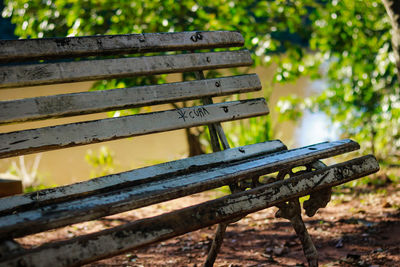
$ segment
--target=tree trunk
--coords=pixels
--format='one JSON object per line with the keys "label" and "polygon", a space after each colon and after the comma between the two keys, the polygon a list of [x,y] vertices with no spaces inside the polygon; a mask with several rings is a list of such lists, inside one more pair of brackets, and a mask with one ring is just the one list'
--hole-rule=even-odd
{"label": "tree trunk", "polygon": [[392,32],[392,42],[394,54],[396,62],[397,72],[398,81],[400,82],[400,1],[396,0],[382,0],[383,3],[391,21],[393,34]]}
{"label": "tree trunk", "polygon": [[198,155],[203,154],[205,153],[201,145],[199,138],[199,136],[191,132],[189,128],[186,128],[185,131],[188,144],[189,148],[189,157],[195,156]]}

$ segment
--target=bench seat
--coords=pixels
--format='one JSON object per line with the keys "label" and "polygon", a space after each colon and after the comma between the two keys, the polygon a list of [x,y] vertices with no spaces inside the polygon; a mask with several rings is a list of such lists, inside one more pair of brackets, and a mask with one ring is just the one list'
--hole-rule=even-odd
{"label": "bench seat", "polygon": [[[0,217],[0,238],[13,237],[19,237],[71,224],[90,220],[130,210],[219,187],[236,182],[247,177],[256,177],[286,169],[291,166],[296,166],[309,164],[318,160],[345,153],[359,148],[358,144],[350,140],[344,140],[335,142],[328,142],[291,150],[283,150],[287,148],[279,141],[272,141],[203,155],[108,176],[70,186],[41,191],[40,194],[34,193],[27,195],[11,197],[2,209],[3,216]],[[76,192],[72,187],[79,187],[80,191]],[[93,191],[88,191],[91,186]],[[45,199],[51,199],[50,203]]]}

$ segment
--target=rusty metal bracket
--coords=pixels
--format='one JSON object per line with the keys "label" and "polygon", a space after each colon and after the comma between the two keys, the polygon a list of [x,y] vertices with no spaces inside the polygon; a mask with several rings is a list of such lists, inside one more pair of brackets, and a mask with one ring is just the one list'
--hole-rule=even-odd
{"label": "rusty metal bracket", "polygon": [[[321,208],[325,208],[331,199],[332,192],[332,188],[327,188],[325,189],[311,193],[309,199],[303,203],[303,207],[305,210],[306,215],[310,217],[314,216],[317,211]],[[326,167],[326,165],[320,161],[316,161],[310,165],[310,168],[315,169],[313,170],[320,169]]]}
{"label": "rusty metal bracket", "polygon": [[[297,198],[288,202],[277,205],[279,209],[275,216],[278,218],[284,218],[290,221],[290,222],[301,242],[305,256],[310,267],[318,266],[318,255],[317,251],[301,217],[301,206],[299,201]],[[263,181],[258,177],[254,177],[251,179],[243,180],[238,183],[238,189],[240,192],[249,188],[254,188],[261,185],[274,182],[277,180],[282,180],[288,177],[292,177],[297,175],[314,171],[320,169],[327,167],[322,161],[317,161],[310,164],[305,165],[305,170],[295,171],[293,170],[295,167],[282,171],[280,171],[276,177],[270,177],[267,181]],[[331,198],[332,188],[327,188],[310,194],[310,198],[304,202],[303,207],[307,215],[311,218],[318,210],[318,209],[326,207]]]}

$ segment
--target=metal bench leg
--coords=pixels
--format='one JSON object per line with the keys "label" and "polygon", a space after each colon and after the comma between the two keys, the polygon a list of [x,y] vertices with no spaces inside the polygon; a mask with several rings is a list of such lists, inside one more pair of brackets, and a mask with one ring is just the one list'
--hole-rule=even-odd
{"label": "metal bench leg", "polygon": [[221,223],[218,224],[216,232],[215,232],[213,241],[209,251],[208,254],[207,258],[203,266],[204,267],[212,267],[214,263],[222,245],[223,240],[226,229],[229,224],[234,223],[242,219],[244,217],[240,217]]}
{"label": "metal bench leg", "polygon": [[[208,254],[207,258],[203,266],[204,267],[212,267],[214,263],[222,245],[223,240],[226,229],[229,224],[237,221],[241,219],[242,217],[218,224],[216,232],[215,232],[213,241],[209,251]],[[236,192],[239,190],[235,184],[231,184],[230,187],[231,192]]]}
{"label": "metal bench leg", "polygon": [[216,232],[211,246],[206,260],[203,266],[204,267],[212,267],[220,250],[223,240],[224,235],[226,231],[226,229],[229,223],[222,223],[218,224]]}
{"label": "metal bench leg", "polygon": [[318,266],[318,255],[317,251],[309,234],[302,219],[301,214],[301,209],[299,199],[289,201],[288,203],[283,203],[278,205],[279,209],[280,210],[276,213],[276,217],[280,218],[281,217],[289,220],[296,233],[300,240],[302,245],[304,254],[307,260],[310,267],[314,267]]}
{"label": "metal bench leg", "polygon": [[[280,209],[276,214],[276,217],[288,219],[295,231],[301,242],[304,254],[310,267],[318,266],[318,253],[301,217],[301,206],[299,200],[297,198],[286,203],[282,203],[276,206]],[[326,206],[330,200],[332,191],[331,187],[310,194],[310,199],[304,202],[303,206],[308,216],[311,217],[316,213],[318,209]],[[320,161],[317,161],[311,164],[306,165],[307,169],[298,173],[308,172],[326,167],[324,163]],[[291,170],[279,172],[277,179],[283,179],[287,175],[292,176],[297,175]]]}

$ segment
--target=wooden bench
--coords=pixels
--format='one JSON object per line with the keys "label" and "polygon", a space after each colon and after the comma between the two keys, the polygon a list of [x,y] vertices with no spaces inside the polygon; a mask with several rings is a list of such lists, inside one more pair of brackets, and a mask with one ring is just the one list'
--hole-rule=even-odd
{"label": "wooden bench", "polygon": [[[230,148],[220,123],[268,114],[268,108],[265,99],[259,98],[236,101],[214,103],[211,98],[261,90],[261,84],[256,74],[242,75],[205,79],[203,71],[253,65],[250,53],[246,50],[212,49],[243,46],[244,40],[239,32],[216,31],[212,32],[153,33],[124,35],[0,41],[0,88],[4,88],[174,73],[194,72],[196,80],[140,86],[103,91],[95,91],[30,98],[0,102],[0,123],[4,124],[55,118],[192,100],[202,100],[196,106],[90,121],[80,122],[0,134],[0,158],[9,157],[191,127],[208,125],[214,153],[206,154],[98,178],[83,182],[0,199],[0,266],[77,266],[216,224],[220,224],[204,266],[212,266],[219,249],[227,224],[254,212],[273,206],[280,207],[279,215],[290,220],[301,240],[306,257],[311,267],[317,264],[316,251],[301,219],[299,197],[310,194],[312,198],[304,204],[307,214],[312,215],[329,201],[331,187],[375,172],[380,168],[372,154],[326,167],[320,160],[358,149],[360,145],[350,140],[327,142],[290,150],[282,143],[276,140],[234,148]],[[143,207],[219,187],[229,184],[232,194],[227,196],[150,218],[132,222],[110,229],[61,241],[48,243],[31,249],[23,249],[12,239]],[[273,182],[265,180],[264,175],[278,173]],[[305,170],[295,173],[294,167],[305,166]]]}

